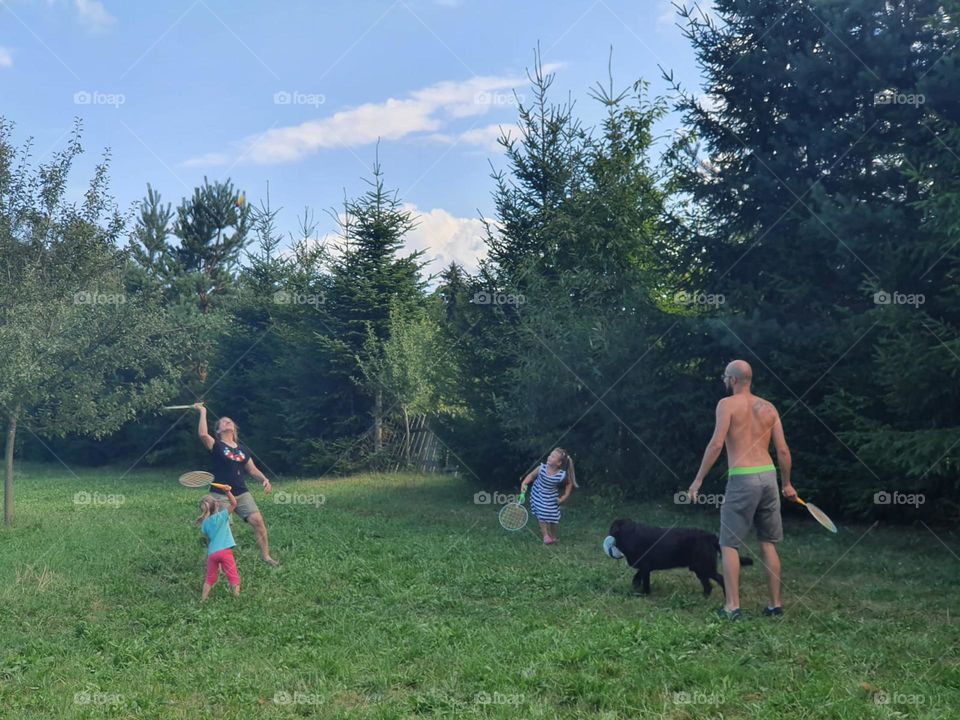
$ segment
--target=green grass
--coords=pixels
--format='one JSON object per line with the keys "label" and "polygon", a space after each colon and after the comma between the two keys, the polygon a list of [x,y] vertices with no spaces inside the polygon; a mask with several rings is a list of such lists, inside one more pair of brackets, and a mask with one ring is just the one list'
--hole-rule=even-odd
{"label": "green grass", "polygon": [[[544,547],[529,529],[513,535],[500,530],[493,507],[473,504],[474,487],[452,478],[392,475],[276,484],[277,491],[325,495],[324,505],[276,504],[255,489],[281,569],[260,563],[249,527],[235,526],[243,596],[232,599],[222,579],[206,605],[200,605],[205,553],[192,522],[201,491],[184,489],[159,472],[83,471],[76,476],[60,468],[29,466],[17,474],[15,525],[0,532],[0,717],[7,718],[547,718],[955,718],[960,707],[960,635],[957,622],[958,537],[940,530],[845,527],[834,537],[800,514],[789,514],[782,552],[787,615],[779,620],[761,618],[766,586],[762,565],[744,569],[742,595],[747,621],[729,624],[711,617],[721,597],[702,598],[696,578],[685,569],[655,573],[650,598],[634,597],[626,564],[604,558],[599,546],[613,517],[624,513],[652,524],[718,526],[717,515],[666,504],[617,508],[581,490],[570,502],[558,546]],[[123,504],[75,504],[75,492],[123,495]]]}

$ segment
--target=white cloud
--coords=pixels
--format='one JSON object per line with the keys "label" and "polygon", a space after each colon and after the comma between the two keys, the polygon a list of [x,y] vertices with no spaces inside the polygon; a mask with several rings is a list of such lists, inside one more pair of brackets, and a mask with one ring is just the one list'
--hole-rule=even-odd
{"label": "white cloud", "polygon": [[457,133],[436,133],[425,136],[423,140],[449,145],[456,145],[476,147],[483,151],[501,154],[504,148],[497,142],[504,132],[515,139],[519,139],[520,128],[511,122],[501,124],[494,124],[473,128]]}
{"label": "white cloud", "polygon": [[702,94],[697,97],[696,102],[700,108],[709,113],[714,113],[722,111],[726,107],[726,103],[725,99],[719,96],[707,94]]}
{"label": "white cloud", "polygon": [[223,166],[229,164],[232,160],[231,156],[225,153],[211,152],[190,159],[180,164],[184,167],[210,167]]}
{"label": "white cloud", "polygon": [[0,68],[13,67],[13,57],[11,49],[0,46]]}
{"label": "white cloud", "polygon": [[[417,226],[406,234],[402,255],[420,250],[424,251],[423,261],[431,261],[424,270],[425,274],[438,274],[453,262],[457,262],[470,272],[477,272],[479,260],[487,254],[485,242],[486,232],[483,222],[479,219],[458,217],[441,208],[423,210],[411,203],[403,203],[402,208],[412,214],[417,222]],[[341,254],[341,237],[335,232],[327,231],[306,242],[308,247],[325,246],[327,251],[336,257]],[[293,254],[292,248],[288,248],[281,254],[289,259]],[[338,212],[338,220],[343,221],[343,214]]]}
{"label": "white cloud", "polygon": [[425,250],[425,258],[434,261],[426,267],[427,272],[438,273],[455,261],[463,266],[468,272],[476,272],[479,259],[486,255],[486,247],[484,243],[485,229],[481,220],[474,218],[459,218],[443,209],[421,210],[409,203],[404,207],[419,217],[419,225],[406,236],[406,248],[411,251]]}
{"label": "white cloud", "polygon": [[457,139],[458,142],[463,144],[480,147],[482,149],[493,152],[502,152],[503,148],[498,141],[504,132],[515,137],[517,136],[517,128],[498,124],[483,127],[473,128],[460,134]]}
{"label": "white cloud", "polygon": [[107,10],[100,0],[74,0],[74,4],[79,14],[81,22],[90,29],[96,31],[106,30],[114,24],[116,20]]}
{"label": "white cloud", "polygon": [[[447,141],[459,137],[455,131],[451,136],[448,128],[452,121],[483,115],[495,110],[507,110],[515,113],[516,100],[512,88],[525,86],[529,80],[523,75],[510,76],[478,76],[465,81],[444,81],[412,92],[405,98],[393,98],[337,112],[329,116],[295,125],[275,128],[249,136],[236,143],[233,156],[257,164],[278,164],[298,161],[321,150],[342,147],[349,148],[372,144],[379,139],[398,140],[412,135]],[[489,129],[492,125],[472,131],[460,131],[464,142],[489,146]],[[225,164],[225,153],[209,153],[186,161],[186,165],[211,164],[218,158]],[[304,94],[283,90],[274,94],[287,101],[277,105],[279,112],[291,108],[290,99]],[[545,72],[552,72],[561,66],[555,64],[544,67]]]}

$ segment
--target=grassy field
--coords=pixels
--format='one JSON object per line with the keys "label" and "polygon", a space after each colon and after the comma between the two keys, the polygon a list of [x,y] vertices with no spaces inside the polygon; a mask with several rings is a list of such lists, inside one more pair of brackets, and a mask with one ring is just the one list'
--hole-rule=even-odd
{"label": "grassy field", "polygon": [[763,567],[744,569],[742,623],[721,622],[711,615],[722,598],[703,599],[694,575],[684,570],[655,573],[650,598],[632,596],[628,568],[602,555],[600,545],[610,521],[621,513],[655,524],[719,525],[716,514],[671,505],[616,507],[583,491],[573,496],[556,546],[544,547],[530,529],[510,535],[499,528],[494,506],[473,503],[475,488],[455,478],[390,475],[276,484],[279,503],[254,490],[266,518],[279,570],[260,563],[250,528],[235,526],[243,596],[232,599],[222,579],[206,605],[199,603],[205,552],[192,525],[201,491],[184,489],[159,472],[85,471],[74,475],[59,467],[24,467],[16,479],[16,524],[0,532],[0,717],[7,718],[558,718],[956,718],[960,712],[960,636],[956,614],[960,537],[944,530],[848,527],[833,537],[800,514],[789,513],[783,550],[786,617],[777,620],[759,616],[765,600]]}

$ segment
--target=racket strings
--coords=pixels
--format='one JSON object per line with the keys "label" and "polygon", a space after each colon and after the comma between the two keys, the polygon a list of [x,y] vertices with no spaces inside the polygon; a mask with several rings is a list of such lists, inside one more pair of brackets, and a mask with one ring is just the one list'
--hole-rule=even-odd
{"label": "racket strings", "polygon": [[824,512],[814,505],[807,503],[807,508],[811,515],[822,525],[833,532],[837,532],[835,524],[832,521]]}
{"label": "racket strings", "polygon": [[187,487],[197,488],[207,486],[213,481],[214,477],[211,473],[203,471],[193,471],[181,475],[179,479],[180,484]]}
{"label": "racket strings", "polygon": [[500,523],[506,530],[519,530],[525,525],[528,519],[528,511],[522,506],[514,502],[503,507],[499,514]]}

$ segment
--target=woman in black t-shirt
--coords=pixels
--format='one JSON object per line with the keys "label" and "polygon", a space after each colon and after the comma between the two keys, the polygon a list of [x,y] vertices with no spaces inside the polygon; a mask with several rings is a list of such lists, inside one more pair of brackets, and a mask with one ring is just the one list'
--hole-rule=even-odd
{"label": "woman in black t-shirt", "polygon": [[[268,565],[275,566],[280,564],[269,554],[268,534],[261,514],[251,494],[245,485],[244,478],[248,475],[260,481],[265,492],[269,494],[272,490],[271,483],[256,466],[248,449],[238,441],[236,424],[228,417],[221,417],[217,422],[215,428],[216,438],[210,435],[207,430],[206,408],[201,402],[193,406],[200,411],[198,433],[201,441],[212,455],[214,482],[229,485],[237,501],[236,513],[253,527],[262,558]],[[225,504],[227,500],[227,494],[211,486],[211,494]]]}

